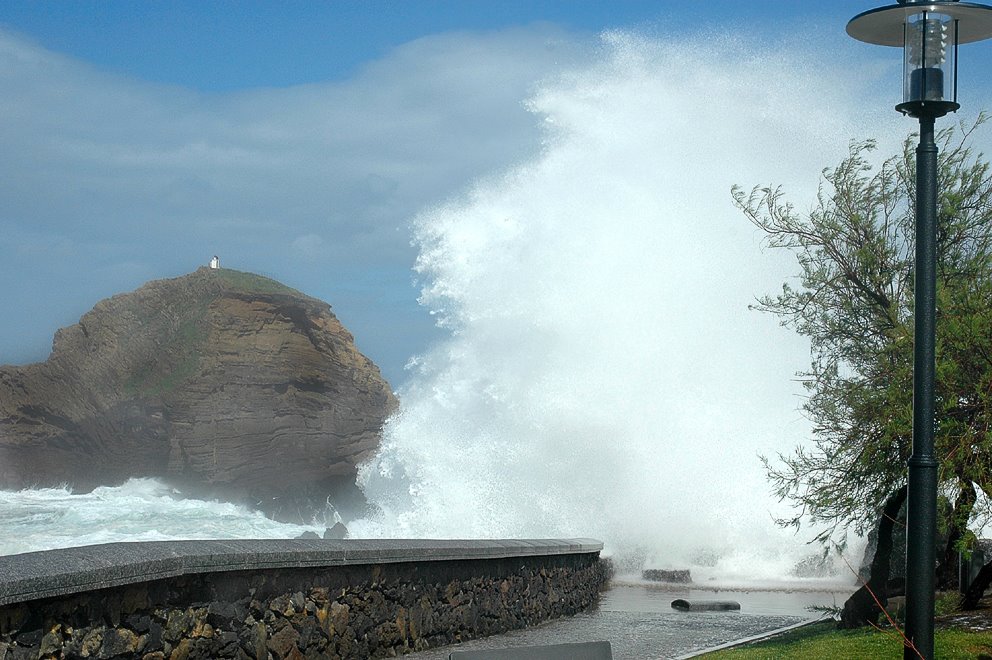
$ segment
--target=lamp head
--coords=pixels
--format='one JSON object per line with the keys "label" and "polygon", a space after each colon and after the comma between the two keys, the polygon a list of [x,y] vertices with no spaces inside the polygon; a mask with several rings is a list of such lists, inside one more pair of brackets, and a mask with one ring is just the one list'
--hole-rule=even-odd
{"label": "lamp head", "polygon": [[959,45],[992,37],[992,7],[958,0],[936,0],[928,2],[917,0],[898,0],[898,4],[867,11],[853,18],[847,25],[848,34],[858,40],[879,45],[902,47],[904,52],[903,102],[895,109],[912,116],[941,116],[960,107],[957,101],[957,54]]}

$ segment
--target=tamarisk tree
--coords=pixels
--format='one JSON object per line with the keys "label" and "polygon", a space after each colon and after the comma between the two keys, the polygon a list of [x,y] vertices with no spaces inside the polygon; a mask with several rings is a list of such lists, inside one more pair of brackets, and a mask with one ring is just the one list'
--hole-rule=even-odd
{"label": "tamarisk tree", "polygon": [[[881,511],[904,488],[912,438],[912,401],[915,169],[914,136],[908,137],[902,152],[873,168],[874,141],[852,142],[848,156],[835,168],[824,170],[816,201],[808,212],[798,212],[779,187],[756,187],[749,191],[733,187],[734,203],[755,226],[765,232],[767,245],[795,253],[800,271],[795,283],[786,283],[778,294],[761,297],[753,307],[772,314],[811,341],[811,366],[799,376],[808,394],[802,406],[813,425],[811,443],[790,453],[763,459],[775,495],[796,505],[795,516],[779,523],[798,528],[804,519],[825,526],[818,539],[825,543],[849,528],[862,534],[876,525]],[[972,138],[986,119],[983,115],[973,124],[939,132],[938,269],[936,385],[936,437],[940,490],[946,500],[942,523],[949,536],[938,579],[947,582],[956,563],[955,551],[968,551],[975,540],[967,528],[980,494],[992,495],[992,176],[987,162],[969,146]]]}

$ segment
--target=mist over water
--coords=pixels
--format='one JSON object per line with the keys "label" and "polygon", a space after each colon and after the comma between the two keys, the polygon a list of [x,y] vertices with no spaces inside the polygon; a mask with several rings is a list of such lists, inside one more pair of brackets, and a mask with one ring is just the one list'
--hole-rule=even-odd
{"label": "mist over water", "polygon": [[0,555],[122,541],[153,541],[187,539],[295,538],[306,531],[322,533],[324,525],[304,526],[280,523],[267,518],[261,513],[234,504],[183,497],[177,490],[155,479],[132,479],[119,486],[99,487],[88,493],[75,493],[69,488],[44,488],[0,492]]}
{"label": "mist over water", "polygon": [[797,560],[812,553],[808,537],[777,529],[771,520],[786,511],[772,499],[757,455],[789,451],[809,434],[794,373],[809,364],[808,345],[771,317],[747,309],[756,296],[774,292],[797,270],[789,255],[761,250],[760,236],[731,204],[730,186],[782,183],[800,211],[812,204],[821,170],[844,157],[850,139],[874,136],[898,145],[892,114],[884,100],[877,105],[889,126],[883,131],[860,110],[873,102],[838,69],[817,65],[838,60],[792,47],[755,53],[730,40],[661,41],[616,32],[605,36],[598,64],[542,85],[527,104],[546,129],[541,156],[479,182],[462,196],[418,216],[414,224],[422,298],[452,335],[413,363],[414,377],[401,394],[401,409],[387,424],[381,449],[361,470],[360,483],[380,514],[349,525],[355,535],[408,537],[595,537],[604,540],[608,551],[658,567],[696,566],[711,577],[783,578]]}

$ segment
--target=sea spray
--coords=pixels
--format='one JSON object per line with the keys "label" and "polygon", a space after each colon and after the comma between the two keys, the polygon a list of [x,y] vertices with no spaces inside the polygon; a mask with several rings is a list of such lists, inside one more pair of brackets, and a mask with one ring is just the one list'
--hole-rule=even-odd
{"label": "sea spray", "polygon": [[[876,125],[887,104],[867,89],[868,79],[852,79],[836,55],[828,59],[811,47],[750,51],[729,38],[662,40],[614,32],[604,36],[599,63],[542,85],[528,105],[546,128],[541,156],[478,183],[460,197],[420,214],[413,223],[423,300],[451,336],[414,362],[411,382],[401,393],[401,409],[387,422],[380,451],[360,470],[360,484],[378,512],[349,526],[356,535],[414,537],[598,537],[610,552],[653,566],[694,566],[694,573],[718,577],[782,578],[809,549],[805,538],[777,528],[772,519],[785,510],[770,498],[758,455],[786,452],[809,436],[793,374],[808,364],[808,346],[770,317],[748,310],[755,297],[775,290],[796,270],[788,255],[761,250],[760,237],[731,203],[730,186],[782,183],[801,210],[814,198],[820,170],[844,157],[849,140],[875,136],[894,149],[903,129],[888,112],[884,132]],[[866,119],[862,107],[880,110]]]}
{"label": "sea spray", "polygon": [[306,531],[322,533],[324,526],[303,526],[280,523],[267,518],[261,513],[235,504],[184,497],[179,491],[155,479],[132,479],[119,486],[99,487],[87,493],[74,493],[69,487],[0,491],[0,555],[121,541],[151,541],[189,539],[294,538]]}

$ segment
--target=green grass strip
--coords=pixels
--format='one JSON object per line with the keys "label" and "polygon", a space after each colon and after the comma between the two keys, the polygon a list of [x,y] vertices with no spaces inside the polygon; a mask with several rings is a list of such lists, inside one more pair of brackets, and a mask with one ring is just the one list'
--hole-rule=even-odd
{"label": "green grass strip", "polygon": [[228,269],[218,269],[210,271],[210,276],[220,279],[230,288],[247,292],[258,293],[264,293],[285,294],[303,296],[300,292],[272,279],[252,273]]}
{"label": "green grass strip", "polygon": [[[744,646],[702,655],[707,660],[764,660],[833,658],[896,659],[904,657],[902,639],[897,631],[868,629],[848,630],[837,630],[835,622],[824,622],[793,630],[776,637]],[[961,630],[937,630],[935,638],[935,655],[942,659],[976,659],[983,655],[992,655],[992,632],[973,632]]]}

